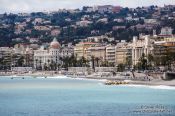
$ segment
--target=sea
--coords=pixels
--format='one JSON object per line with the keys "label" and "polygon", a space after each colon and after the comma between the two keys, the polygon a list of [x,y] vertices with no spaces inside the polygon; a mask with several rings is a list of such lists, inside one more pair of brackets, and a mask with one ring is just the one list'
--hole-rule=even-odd
{"label": "sea", "polygon": [[67,77],[63,76],[53,77],[46,77],[48,78],[40,77],[35,78],[33,77],[5,77],[0,77],[0,116],[175,116],[175,87],[163,86],[153,86],[131,85],[104,85],[105,80],[96,80],[80,79],[78,78],[74,79]]}

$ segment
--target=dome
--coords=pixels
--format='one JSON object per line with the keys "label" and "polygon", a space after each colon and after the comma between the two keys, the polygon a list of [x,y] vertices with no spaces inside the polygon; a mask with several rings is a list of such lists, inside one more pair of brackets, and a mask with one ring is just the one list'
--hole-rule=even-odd
{"label": "dome", "polygon": [[58,39],[54,38],[50,45],[50,48],[57,49],[59,49],[61,46],[57,40]]}

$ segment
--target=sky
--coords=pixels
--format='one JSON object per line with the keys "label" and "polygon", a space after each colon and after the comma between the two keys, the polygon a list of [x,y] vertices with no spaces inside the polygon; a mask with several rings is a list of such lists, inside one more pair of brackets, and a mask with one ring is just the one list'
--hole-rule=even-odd
{"label": "sky", "polygon": [[5,12],[9,13],[10,12],[14,13],[25,12],[45,11],[54,11],[60,9],[64,9],[62,8],[69,9],[82,8],[82,6],[86,6],[103,5],[110,5],[127,7],[134,8],[140,6],[147,6],[154,5],[163,6],[164,4],[169,5],[169,4],[174,5],[175,5],[175,0],[0,0],[0,13],[4,13]]}

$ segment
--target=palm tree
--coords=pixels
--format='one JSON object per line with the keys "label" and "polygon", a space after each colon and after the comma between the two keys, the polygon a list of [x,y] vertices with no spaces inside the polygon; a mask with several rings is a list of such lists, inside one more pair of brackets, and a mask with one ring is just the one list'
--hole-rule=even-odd
{"label": "palm tree", "polygon": [[118,64],[117,72],[118,71],[119,72],[123,72],[125,68],[124,64],[120,63],[122,64]]}
{"label": "palm tree", "polygon": [[56,64],[52,59],[50,64],[51,70],[56,70]]}
{"label": "palm tree", "polygon": [[66,65],[70,67],[76,67],[78,63],[79,65],[79,62],[78,62],[76,57],[73,55],[69,57],[64,57],[63,59],[61,56],[60,60],[64,63],[64,67]]}
{"label": "palm tree", "polygon": [[55,61],[53,65],[54,66],[54,70],[57,70],[57,63]]}
{"label": "palm tree", "polygon": [[19,66],[23,66],[24,62],[24,58],[25,57],[21,56],[20,57],[17,61],[17,65]]}
{"label": "palm tree", "polygon": [[57,69],[60,70],[61,64],[57,64]]}
{"label": "palm tree", "polygon": [[92,67],[95,72],[95,57],[93,56],[91,56]]}
{"label": "palm tree", "polygon": [[72,55],[71,60],[72,58],[72,66],[75,67],[77,66],[77,56]]}
{"label": "palm tree", "polygon": [[36,68],[37,70],[38,64],[38,59],[35,59],[36,65],[35,64]]}
{"label": "palm tree", "polygon": [[50,60],[48,59],[47,61],[48,65],[48,69],[50,69]]}
{"label": "palm tree", "polygon": [[25,61],[25,65],[27,66],[30,66],[30,55],[29,54],[25,54],[25,59],[24,57]]}
{"label": "palm tree", "polygon": [[14,66],[16,66],[16,61],[17,55],[15,54],[13,54],[11,58],[11,64]]}
{"label": "palm tree", "polygon": [[62,59],[63,63],[63,67],[67,70],[68,66],[69,68],[70,62],[69,57],[65,57]]}
{"label": "palm tree", "polygon": [[147,67],[147,59],[145,58],[145,54],[143,53],[139,60],[140,64],[141,64],[141,68],[145,70]]}
{"label": "palm tree", "polygon": [[130,70],[132,64],[132,60],[131,56],[127,56],[126,59],[126,64]]}
{"label": "palm tree", "polygon": [[60,57],[61,65],[61,67],[64,67],[64,58],[62,57]]}
{"label": "palm tree", "polygon": [[0,59],[0,69],[3,69],[4,63],[4,58],[2,56]]}
{"label": "palm tree", "polygon": [[99,60],[101,60],[97,57],[96,56],[95,60],[98,67],[99,67]]}
{"label": "palm tree", "polygon": [[41,60],[39,61],[40,65],[40,70],[42,70],[42,64],[41,66],[42,62]]}
{"label": "palm tree", "polygon": [[78,59],[77,62],[77,66],[80,67],[81,65],[81,59]]}
{"label": "palm tree", "polygon": [[101,65],[105,67],[108,67],[109,66],[109,62],[105,60],[106,61],[103,61]]}
{"label": "palm tree", "polygon": [[62,57],[62,67],[67,68],[69,60],[68,62],[69,59],[66,57]]}
{"label": "palm tree", "polygon": [[83,57],[79,60],[79,64],[81,67],[86,66],[87,66],[87,60]]}
{"label": "palm tree", "polygon": [[44,63],[44,70],[47,70],[47,65],[48,64]]}
{"label": "palm tree", "polygon": [[53,70],[53,60],[51,60],[50,67],[51,70]]}
{"label": "palm tree", "polygon": [[152,65],[154,64],[152,64],[154,60],[154,58],[152,54],[148,54],[147,58],[148,62],[148,67],[151,68],[152,68]]}

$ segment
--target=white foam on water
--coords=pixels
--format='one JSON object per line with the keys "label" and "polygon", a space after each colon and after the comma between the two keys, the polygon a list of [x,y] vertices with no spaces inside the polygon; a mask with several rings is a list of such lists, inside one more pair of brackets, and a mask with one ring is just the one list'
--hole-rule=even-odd
{"label": "white foam on water", "polygon": [[33,77],[36,78],[44,78],[46,77],[36,76],[38,77]]}
{"label": "white foam on water", "polygon": [[162,85],[154,85],[156,86],[152,85],[153,86],[147,85],[140,85],[130,84],[128,85],[118,85],[120,86],[133,87],[141,87],[153,89],[157,89],[168,90],[175,90],[175,87]]}
{"label": "white foam on water", "polygon": [[61,75],[59,76],[47,76],[47,78],[59,78],[57,79],[62,78],[60,79],[65,78],[69,78],[69,77]]}
{"label": "white foam on water", "polygon": [[17,75],[13,75],[9,76],[0,76],[1,79],[1,77],[8,78],[24,78],[22,77],[27,78],[31,78],[33,76],[29,76]]}
{"label": "white foam on water", "polygon": [[175,87],[162,85],[158,85],[160,86],[148,86],[149,88],[156,89],[164,89],[171,90],[175,90]]}
{"label": "white foam on water", "polygon": [[64,76],[38,76],[35,78],[43,78],[56,79],[61,79],[68,78],[70,77]]}
{"label": "white foam on water", "polygon": [[104,84],[105,83],[100,83],[102,82],[98,83],[98,85],[103,86]]}
{"label": "white foam on water", "polygon": [[106,79],[100,79],[102,80],[97,80],[101,82],[106,82],[108,80]]}
{"label": "white foam on water", "polygon": [[146,85],[142,85],[130,84],[127,84],[123,85],[118,85],[120,86],[133,87],[148,87]]}
{"label": "white foam on water", "polygon": [[95,79],[83,78],[70,78],[72,79],[81,80],[94,81],[106,82],[108,80],[104,79]]}
{"label": "white foam on water", "polygon": [[[175,90],[175,87],[173,86],[159,85],[142,85],[132,84],[129,84],[125,85],[119,85],[117,86],[130,87],[141,87],[153,89],[157,89],[168,90]],[[95,79],[81,78],[72,78],[62,75],[58,76],[47,76],[47,78],[58,79],[62,79],[67,78],[68,79],[83,80],[94,81],[98,81],[99,83],[97,84],[103,85],[105,81],[106,82],[108,80],[104,79]],[[4,77],[9,77],[7,78],[13,77],[17,78],[20,77],[18,78],[25,77],[23,78],[33,77],[31,76],[18,76],[15,75],[11,76],[1,76]],[[35,77],[38,78],[45,78],[45,76],[38,76],[40,77]],[[126,82],[130,82],[132,80],[123,80]]]}

